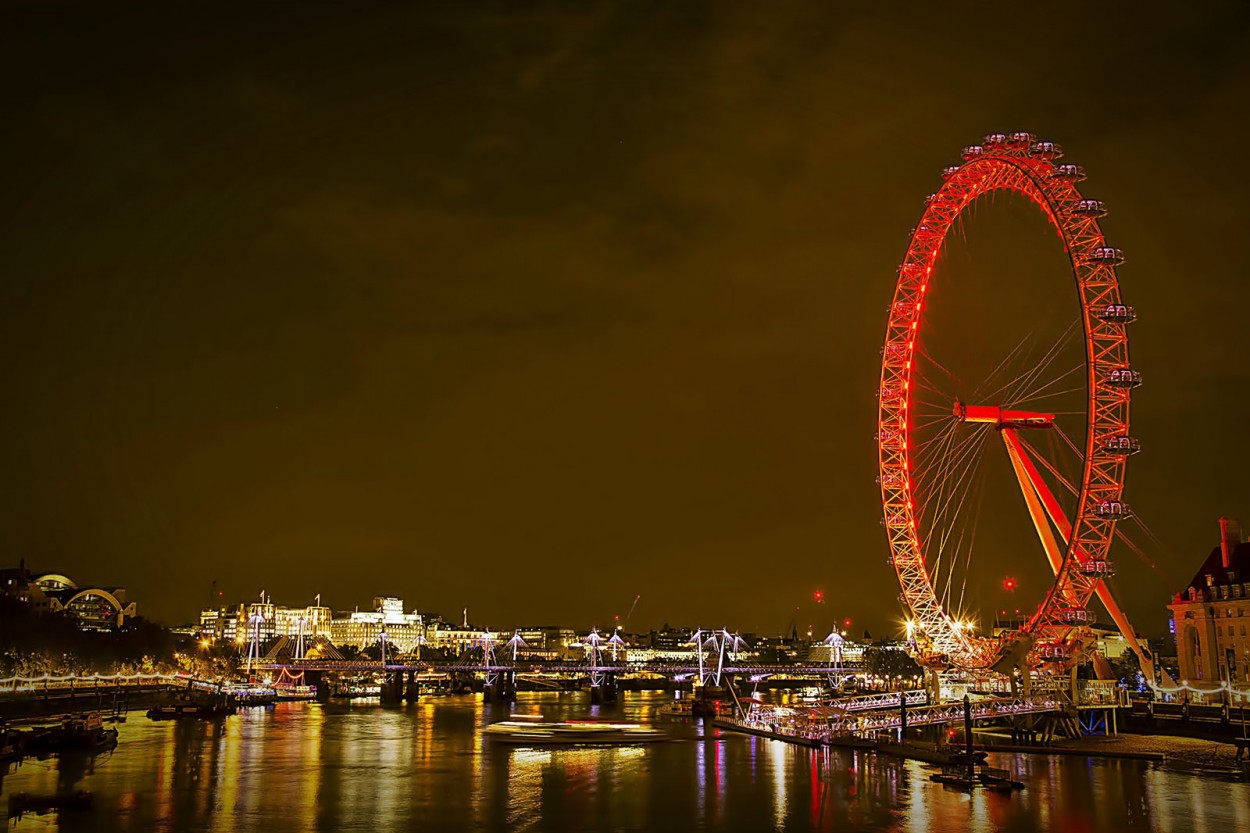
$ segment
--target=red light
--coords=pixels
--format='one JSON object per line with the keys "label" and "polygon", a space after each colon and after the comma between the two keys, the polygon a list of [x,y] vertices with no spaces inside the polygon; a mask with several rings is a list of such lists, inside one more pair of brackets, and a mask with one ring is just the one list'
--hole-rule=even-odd
{"label": "red light", "polygon": [[850,618],[846,618],[843,623],[844,627],[848,628],[852,626],[852,621]]}
{"label": "red light", "polygon": [[818,590],[814,594],[814,599],[816,603],[823,603],[823,592]]}
{"label": "red light", "polygon": [[1003,588],[1009,592],[1014,592],[1017,588],[1017,581],[1012,577],[1008,577],[1003,580]]}

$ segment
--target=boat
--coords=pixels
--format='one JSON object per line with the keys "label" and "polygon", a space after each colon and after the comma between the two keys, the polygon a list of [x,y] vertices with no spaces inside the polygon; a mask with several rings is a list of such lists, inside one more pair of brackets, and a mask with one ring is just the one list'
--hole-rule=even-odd
{"label": "boat", "polygon": [[8,816],[12,818],[28,813],[44,814],[54,810],[61,811],[87,810],[91,808],[93,799],[92,792],[80,790],[72,793],[41,795],[22,792],[10,795],[8,805]]}
{"label": "boat", "polygon": [[66,718],[59,726],[37,729],[30,732],[24,740],[24,748],[37,755],[43,755],[70,750],[83,750],[91,752],[106,751],[116,746],[119,732],[116,728],[104,728],[98,711]]}
{"label": "boat", "polygon": [[930,780],[948,787],[965,790],[970,790],[975,786],[976,781],[965,773],[961,774],[953,771],[949,771],[931,775]]}
{"label": "boat", "polygon": [[153,707],[147,711],[147,717],[151,720],[182,719],[209,719],[231,715],[236,713],[237,709],[236,705],[225,703],[179,703]]}
{"label": "boat", "polygon": [[981,765],[977,778],[984,787],[1003,792],[1011,792],[1025,789],[1025,783],[1012,779],[1008,770],[1004,768],[998,768]]}
{"label": "boat", "polygon": [[970,752],[960,751],[951,753],[947,756],[946,763],[953,767],[984,766],[988,756],[987,752],[979,750]]}
{"label": "boat", "polygon": [[272,706],[278,699],[277,691],[273,687],[242,684],[230,684],[222,686],[220,692],[225,698],[226,702],[240,708]]}
{"label": "boat", "polygon": [[665,704],[658,709],[659,714],[666,717],[685,718],[690,718],[694,716],[693,708],[694,704],[694,700],[690,698],[671,701]]}
{"label": "boat", "polygon": [[484,729],[484,736],[494,742],[518,745],[622,745],[657,742],[669,739],[668,733],[663,730],[640,724],[585,721],[546,722],[538,720],[511,720],[494,723]]}

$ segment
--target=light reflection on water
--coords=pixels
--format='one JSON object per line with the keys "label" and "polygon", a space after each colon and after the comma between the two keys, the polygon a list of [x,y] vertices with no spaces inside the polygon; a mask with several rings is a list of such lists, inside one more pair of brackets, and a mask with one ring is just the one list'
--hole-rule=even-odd
{"label": "light reflection on water", "polygon": [[[121,728],[121,744],[111,755],[26,762],[0,780],[0,793],[87,789],[95,792],[96,810],[80,816],[27,817],[18,830],[169,831],[214,830],[314,831],[453,830],[887,830],[965,833],[1002,830],[1086,830],[1173,831],[1250,829],[1250,787],[1173,773],[1140,762],[1005,756],[995,763],[1012,768],[1029,788],[1014,796],[950,791],[930,782],[922,764],[842,751],[820,751],[712,730],[706,739],[689,724],[677,723],[679,739],[662,745],[619,748],[495,748],[483,742],[481,727],[508,714],[506,708],[484,705],[478,696],[430,698],[404,709],[383,709],[373,704],[293,704],[245,712],[218,722],[151,722],[136,712]],[[662,694],[627,694],[620,706],[591,710],[583,694],[522,694],[516,711],[556,718],[599,716],[649,721],[664,699]]]}

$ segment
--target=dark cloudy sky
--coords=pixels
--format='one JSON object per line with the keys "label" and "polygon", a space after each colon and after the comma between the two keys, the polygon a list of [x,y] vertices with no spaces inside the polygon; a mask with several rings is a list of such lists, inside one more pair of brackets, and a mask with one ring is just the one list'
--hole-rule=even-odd
{"label": "dark cloudy sky", "polygon": [[[1158,13],[1139,3],[950,4],[792,3],[406,3],[167,3],[155,8],[5,4],[0,16],[4,181],[0,199],[0,543],[4,558],[128,588],[144,613],[169,622],[192,619],[215,578],[229,600],[270,590],[278,602],[301,603],[318,592],[340,609],[391,593],[420,608],[498,626],[531,622],[608,623],[642,594],[631,627],[683,622],[769,631],[846,616],[883,631],[902,618],[880,524],[873,441],[880,342],[897,263],[940,170],[987,130],[1027,129],[1060,142],[1091,173],[1086,192],[1110,204],[1104,230],[1129,255],[1120,280],[1142,317],[1132,330],[1134,362],[1148,380],[1134,397],[1134,430],[1148,450],[1133,460],[1127,494],[1160,540],[1136,533],[1156,568],[1123,551],[1118,588],[1139,628],[1162,631],[1166,602],[1214,543],[1220,513],[1250,515],[1245,417],[1250,391],[1246,338],[1250,38],[1240,3],[1176,4]],[[981,565],[990,577],[1044,556],[1032,550]],[[1027,313],[1004,283],[1002,308]]]}

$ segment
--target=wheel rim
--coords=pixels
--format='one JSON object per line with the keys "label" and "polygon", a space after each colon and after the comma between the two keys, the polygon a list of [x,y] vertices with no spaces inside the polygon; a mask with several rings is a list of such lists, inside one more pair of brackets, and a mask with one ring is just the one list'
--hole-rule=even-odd
{"label": "wheel rim", "polygon": [[[1061,153],[1053,143],[1036,142],[1030,134],[991,134],[983,144],[964,149],[965,163],[945,170],[943,186],[930,198],[900,267],[884,343],[879,399],[879,480],[891,562],[897,574],[917,656],[926,666],[985,669],[1009,659],[1035,666],[1048,662],[1066,663],[1077,651],[1089,601],[1100,581],[1110,574],[1109,550],[1117,521],[1131,513],[1122,498],[1127,456],[1137,445],[1129,434],[1129,391],[1140,379],[1129,363],[1127,328],[1133,311],[1121,303],[1116,267],[1123,257],[1107,245],[1098,222],[1102,204],[1084,197],[1077,184],[1085,176],[1078,166],[1055,163]],[[1087,423],[1076,511],[1055,579],[1036,613],[1021,626],[994,638],[975,636],[944,607],[936,592],[925,554],[925,530],[920,526],[912,488],[913,359],[924,332],[924,307],[933,271],[949,231],[964,210],[980,197],[1003,189],[1032,200],[1062,239],[1076,287],[1083,330],[1087,396]]]}

